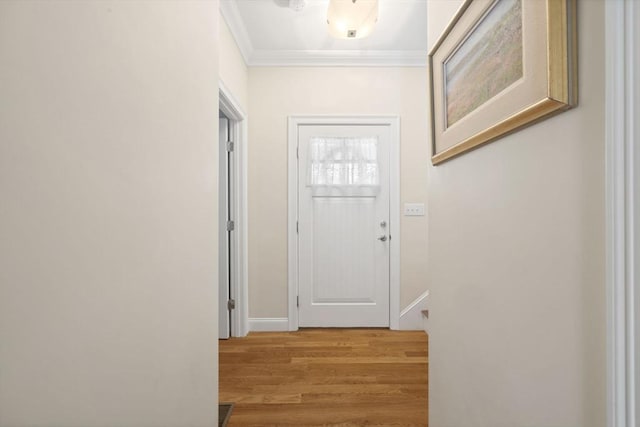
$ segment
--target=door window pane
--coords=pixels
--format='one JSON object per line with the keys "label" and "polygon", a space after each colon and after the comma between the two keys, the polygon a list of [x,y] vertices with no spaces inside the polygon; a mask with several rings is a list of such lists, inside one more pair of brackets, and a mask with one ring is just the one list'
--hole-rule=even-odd
{"label": "door window pane", "polygon": [[311,137],[310,142],[307,172],[307,185],[314,188],[323,187],[366,187],[370,189],[379,187],[378,137],[355,138],[339,137]]}

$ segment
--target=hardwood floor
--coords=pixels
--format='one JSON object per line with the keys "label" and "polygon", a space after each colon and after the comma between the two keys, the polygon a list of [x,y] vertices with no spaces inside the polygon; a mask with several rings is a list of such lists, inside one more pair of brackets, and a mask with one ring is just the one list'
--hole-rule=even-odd
{"label": "hardwood floor", "polygon": [[393,331],[381,329],[304,329],[297,332],[285,333],[252,333],[247,337],[220,341],[220,401],[236,402],[228,426],[411,426],[427,426],[428,345],[426,333],[419,331]]}

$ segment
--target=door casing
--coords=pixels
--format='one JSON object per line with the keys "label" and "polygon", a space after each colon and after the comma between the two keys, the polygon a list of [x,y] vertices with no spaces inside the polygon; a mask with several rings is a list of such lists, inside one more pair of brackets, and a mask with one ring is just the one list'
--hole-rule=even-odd
{"label": "door casing", "polygon": [[[248,222],[247,205],[247,115],[240,106],[230,90],[221,80],[219,86],[219,109],[230,120],[234,142],[234,175],[236,194],[234,202],[235,222],[235,229],[233,234],[234,242],[234,254],[235,262],[231,273],[233,277],[230,288],[230,298],[235,300],[236,304],[235,309],[231,311],[231,337],[242,337],[248,335],[248,244],[247,226]],[[220,302],[219,309],[226,309],[226,302]]]}
{"label": "door casing", "polygon": [[389,309],[390,317],[389,321],[390,329],[399,330],[400,306],[400,120],[399,116],[336,116],[314,115],[297,115],[288,117],[288,267],[288,331],[298,331],[298,309],[297,305],[298,289],[298,237],[297,232],[298,210],[298,163],[297,159],[298,137],[298,130],[300,126],[309,125],[373,125],[390,126],[390,183],[389,194],[390,206],[389,233],[392,237],[390,248]]}
{"label": "door casing", "polygon": [[607,427],[636,427],[640,419],[640,307],[638,289],[640,258],[640,187],[640,129],[637,125],[640,114],[640,55],[637,48],[640,44],[640,31],[637,24],[640,13],[640,3],[634,0],[606,1],[605,10],[605,176],[606,266],[607,390]]}
{"label": "door casing", "polygon": [[232,139],[230,126],[232,121],[222,114],[219,120],[219,146],[218,151],[219,157],[218,192],[218,274],[219,302],[218,323],[219,339],[229,339],[232,327],[230,320],[230,313],[226,305],[231,297],[230,290],[235,278],[233,268],[235,259],[233,249],[235,237],[227,228],[227,221],[230,216],[229,211],[233,204],[234,190],[233,176],[230,167],[233,160],[227,151],[226,142]]}

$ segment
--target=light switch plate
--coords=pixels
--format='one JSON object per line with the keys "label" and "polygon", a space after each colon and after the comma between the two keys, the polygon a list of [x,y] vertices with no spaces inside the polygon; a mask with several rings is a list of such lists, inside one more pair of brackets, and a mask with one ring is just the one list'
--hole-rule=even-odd
{"label": "light switch plate", "polygon": [[404,215],[407,216],[424,216],[425,214],[425,207],[424,203],[405,203],[404,206]]}

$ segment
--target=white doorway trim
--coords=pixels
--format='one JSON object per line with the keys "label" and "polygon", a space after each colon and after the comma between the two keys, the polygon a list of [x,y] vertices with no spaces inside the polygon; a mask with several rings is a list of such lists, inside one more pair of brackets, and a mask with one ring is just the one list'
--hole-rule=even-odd
{"label": "white doorway trim", "polygon": [[237,217],[235,221],[235,262],[232,275],[235,279],[231,281],[230,298],[236,301],[236,306],[231,315],[231,336],[236,337],[246,336],[248,331],[248,239],[247,226],[248,222],[247,209],[247,138],[248,133],[247,116],[227,86],[220,80],[219,85],[219,109],[231,122],[231,132],[235,139],[234,144],[235,177],[237,195],[234,208]]}
{"label": "white doorway trim", "polygon": [[390,329],[399,330],[400,306],[400,118],[396,116],[334,116],[312,115],[295,115],[288,118],[288,261],[288,315],[289,331],[298,331],[298,310],[297,306],[298,284],[298,243],[296,225],[298,217],[298,172],[297,161],[298,127],[302,125],[385,125],[390,127],[391,140],[390,145],[390,224],[389,233],[392,237],[390,248],[390,293],[389,297],[390,311]]}
{"label": "white doorway trim", "polygon": [[638,280],[637,268],[640,264],[640,196],[640,130],[637,126],[640,121],[640,32],[636,24],[640,21],[640,3],[635,0],[605,1],[605,56],[606,84],[605,124],[606,260],[607,315],[607,427],[636,427],[640,419],[638,412],[640,393],[640,348],[640,293],[637,288]]}

